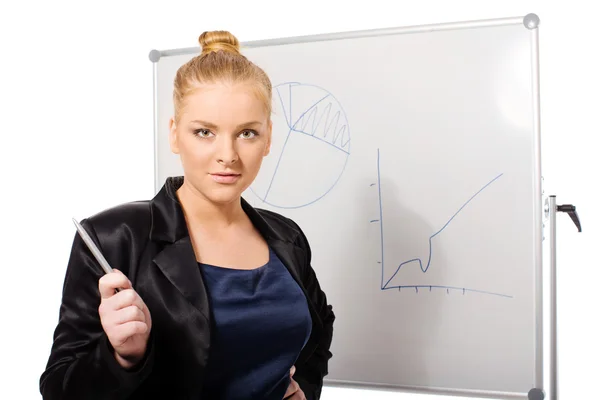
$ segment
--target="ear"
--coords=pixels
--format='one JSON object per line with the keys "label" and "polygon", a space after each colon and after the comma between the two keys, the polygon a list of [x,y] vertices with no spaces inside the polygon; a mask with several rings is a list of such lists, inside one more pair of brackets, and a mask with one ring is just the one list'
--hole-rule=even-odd
{"label": "ear", "polygon": [[267,131],[267,141],[265,147],[264,156],[267,156],[270,152],[271,145],[272,141],[272,121],[273,120],[269,119]]}
{"label": "ear", "polygon": [[177,134],[177,127],[173,117],[172,117],[169,122],[169,139],[171,151],[175,154],[179,154],[179,148]]}

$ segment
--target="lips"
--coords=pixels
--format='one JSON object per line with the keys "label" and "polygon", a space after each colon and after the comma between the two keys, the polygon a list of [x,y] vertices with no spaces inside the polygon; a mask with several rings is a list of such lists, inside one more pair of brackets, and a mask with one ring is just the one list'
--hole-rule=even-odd
{"label": "lips", "polygon": [[230,173],[212,173],[211,176],[215,182],[225,184],[229,184],[234,183],[239,179],[241,175],[240,174]]}

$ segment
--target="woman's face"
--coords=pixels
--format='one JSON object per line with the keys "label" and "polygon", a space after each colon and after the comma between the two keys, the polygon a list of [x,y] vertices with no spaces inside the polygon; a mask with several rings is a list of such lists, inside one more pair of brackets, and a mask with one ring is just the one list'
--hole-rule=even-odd
{"label": "woman's face", "polygon": [[170,121],[170,140],[171,150],[180,156],[186,183],[197,193],[214,203],[227,203],[238,200],[241,195],[252,183],[259,171],[263,157],[269,154],[271,139],[272,123],[262,101],[256,96],[254,88],[248,83],[218,83],[202,85],[185,98],[179,122]]}

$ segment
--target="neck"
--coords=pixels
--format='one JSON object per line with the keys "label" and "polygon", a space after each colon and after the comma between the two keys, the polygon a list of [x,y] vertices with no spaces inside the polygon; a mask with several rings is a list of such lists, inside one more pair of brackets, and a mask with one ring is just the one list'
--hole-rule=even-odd
{"label": "neck", "polygon": [[208,226],[216,228],[225,228],[240,221],[244,220],[246,216],[241,204],[241,199],[226,203],[215,203],[209,200],[190,185],[184,181],[183,185],[177,190],[177,195],[181,204],[189,224]]}

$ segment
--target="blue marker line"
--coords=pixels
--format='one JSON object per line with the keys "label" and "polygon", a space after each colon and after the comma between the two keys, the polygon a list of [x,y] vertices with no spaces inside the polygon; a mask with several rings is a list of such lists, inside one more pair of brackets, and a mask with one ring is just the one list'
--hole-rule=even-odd
{"label": "blue marker line", "polygon": [[[418,262],[423,273],[427,272],[431,264],[432,254],[432,239],[443,231],[456,216],[480,193],[504,174],[501,173],[485,185],[465,202],[459,209],[439,230],[429,237],[429,255],[427,263],[423,268],[423,261],[419,258],[411,259],[400,264],[389,280],[384,284],[383,282],[385,269],[384,262],[384,244],[383,221],[381,186],[380,161],[380,152],[377,148],[377,181],[379,193],[380,224],[381,248],[381,290],[386,290],[394,288],[410,287],[411,288],[425,287],[434,288],[445,288],[449,294],[449,289],[463,290],[463,294],[467,291],[512,298],[512,296],[491,292],[489,292],[473,289],[445,286],[423,285],[395,286],[388,286],[393,279],[404,265],[413,262]],[[371,222],[377,221],[373,219]]]}
{"label": "blue marker line", "polygon": [[406,261],[399,265],[397,269],[390,279],[385,283],[384,288],[392,280],[402,267],[404,265],[415,261],[419,263],[421,270],[425,273],[429,268],[431,263],[433,247],[432,244],[432,239],[443,231],[456,216],[459,212],[463,210],[466,205],[470,202],[480,193],[492,183],[502,176],[504,174],[499,174],[476,193],[465,203],[461,206],[459,210],[446,222],[442,228],[435,233],[429,237],[429,255],[426,267],[423,267],[422,259],[418,258]]}
{"label": "blue marker line", "polygon": [[478,293],[498,296],[508,298],[513,298],[513,296],[500,293],[479,290],[475,289],[471,289],[460,287],[449,286],[435,285],[400,285],[396,286],[391,286],[383,288],[382,290],[398,289],[400,292],[402,288],[416,288],[414,289],[423,288],[429,288],[431,292],[431,288],[440,289],[445,289],[449,295],[449,290],[457,290],[462,291],[463,295],[467,292],[474,292]]}
{"label": "blue marker line", "polygon": [[303,134],[312,138],[320,141],[330,146],[331,146],[337,150],[347,154],[349,155],[350,153],[342,148],[317,136],[315,136],[306,132],[298,130],[293,130],[289,132],[294,132],[298,133]]}
{"label": "blue marker line", "polygon": [[[292,132],[293,132],[298,121],[308,112],[326,98],[329,97],[329,94],[319,100],[303,113],[290,129],[287,135],[276,165],[275,170],[272,177],[264,197],[263,200],[265,203],[273,183],[286,147]],[[290,92],[290,104],[291,102],[291,90]],[[283,103],[282,106],[283,108]]]}
{"label": "blue marker line", "polygon": [[381,248],[381,289],[384,289],[383,281],[384,273],[384,251],[383,228],[383,224],[382,201],[381,189],[380,168],[380,153],[378,148],[377,151],[377,178],[379,199],[380,219]]}
{"label": "blue marker line", "polygon": [[[325,120],[324,126],[323,130],[324,130],[323,138],[326,138],[329,132],[333,128],[337,127],[341,115],[341,111],[337,111],[332,119],[330,121],[330,115],[333,103],[330,103],[325,106],[325,112],[322,112],[318,120],[316,118],[319,113],[318,107],[315,105],[311,107],[309,114],[305,113],[302,115],[294,125],[294,129],[298,125],[303,131],[312,119],[312,125],[311,130],[313,133],[309,136],[314,136],[318,127],[323,119]],[[341,146],[342,148],[346,146],[350,140],[349,138],[345,143],[344,140],[345,126],[344,124],[338,133],[334,131],[332,143],[335,144],[341,136]]]}
{"label": "blue marker line", "polygon": [[[345,113],[340,103],[339,106],[342,111],[336,112],[334,119],[330,121],[330,116],[332,107],[332,103],[327,105],[318,122],[314,116],[318,115],[318,105],[328,98],[330,98],[337,102],[334,96],[326,90],[315,85],[310,85],[304,84],[303,86],[319,89],[327,94],[313,104],[307,109],[297,118],[293,114],[293,107],[294,101],[292,94],[292,87],[301,84],[297,82],[288,82],[289,102],[289,114],[284,112],[287,126],[289,130],[282,147],[265,193],[259,195],[251,186],[249,190],[266,204],[274,207],[286,209],[294,209],[308,206],[318,201],[332,191],[342,177],[348,163],[348,157],[350,153],[351,140],[348,124],[344,125],[336,132],[335,128],[339,122],[342,115],[345,117]],[[292,205],[273,204],[268,201],[268,197],[272,190],[275,179],[279,172],[279,168],[284,154],[288,148],[288,142],[293,132],[301,133],[328,145],[345,154],[345,160],[343,165],[339,174],[329,189],[318,197],[304,204]],[[312,118],[312,124],[314,129],[322,121],[325,116],[324,137],[328,136],[330,130],[334,130],[333,143],[329,142],[321,137],[316,135],[316,131],[312,134],[296,128],[307,126]],[[285,110],[284,103],[284,99],[282,98],[279,86],[277,92],[281,107]],[[336,143],[341,136],[341,147]]]}
{"label": "blue marker line", "polygon": [[[286,126],[290,127],[291,115],[291,110],[290,113],[290,119],[288,119],[288,116],[285,112],[284,114],[286,121]],[[279,91],[279,88],[276,88],[279,99],[280,102],[282,106],[282,109],[284,109],[283,106],[283,100]],[[291,96],[291,88],[290,90],[290,98]],[[291,99],[290,100],[291,102]]]}

